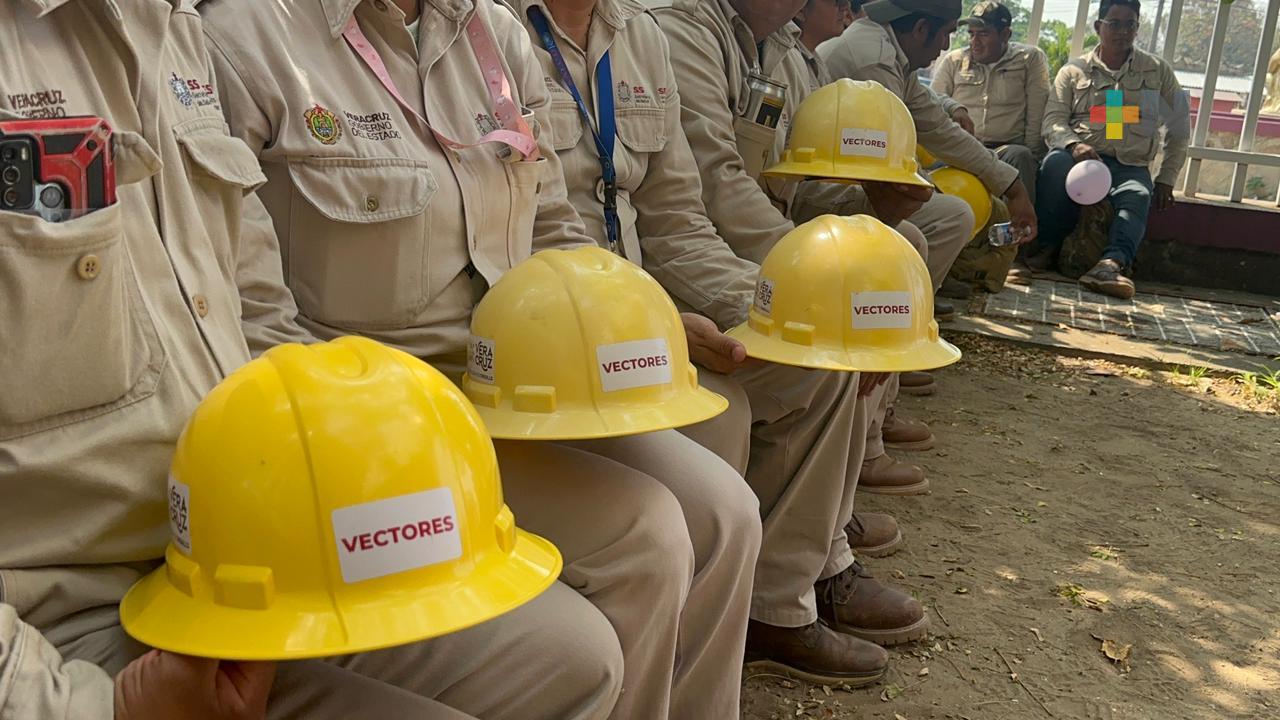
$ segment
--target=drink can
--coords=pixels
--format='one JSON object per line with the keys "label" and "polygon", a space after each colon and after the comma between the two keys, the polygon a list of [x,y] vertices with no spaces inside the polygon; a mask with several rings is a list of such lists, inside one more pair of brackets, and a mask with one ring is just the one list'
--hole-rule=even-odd
{"label": "drink can", "polygon": [[1013,227],[1011,223],[1002,223],[991,226],[988,235],[989,242],[992,246],[1001,247],[1016,244],[1019,239],[1020,233]]}
{"label": "drink can", "polygon": [[779,83],[760,73],[753,71],[748,76],[749,99],[744,117],[751,122],[771,128],[778,128],[786,103],[786,85]]}

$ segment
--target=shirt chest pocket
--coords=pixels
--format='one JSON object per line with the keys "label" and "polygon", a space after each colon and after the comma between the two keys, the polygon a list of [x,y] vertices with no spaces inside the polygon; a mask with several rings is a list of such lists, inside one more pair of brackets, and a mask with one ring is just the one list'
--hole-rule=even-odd
{"label": "shirt chest pocket", "polygon": [[1149,138],[1154,136],[1159,125],[1162,100],[1160,93],[1160,78],[1156,72],[1131,72],[1121,79],[1120,86],[1124,93],[1125,106],[1138,108],[1137,123],[1126,124],[1126,129],[1139,137]]}
{"label": "shirt chest pocket", "polygon": [[662,151],[667,146],[666,111],[661,108],[635,108],[619,111],[616,118],[618,139],[624,152],[615,151],[618,167],[618,181],[621,186],[630,190],[638,189],[647,171],[649,155]]}
{"label": "shirt chest pocket", "polygon": [[[154,324],[144,304],[125,239],[121,203],[65,222],[51,223],[34,216],[0,211],[0,354],[0,440],[23,436],[83,421],[143,399],[155,392],[164,358]],[[152,222],[140,201],[129,210],[145,217],[137,222]]]}
{"label": "shirt chest pocket", "polygon": [[559,152],[565,151],[575,148],[581,140],[583,133],[581,114],[576,104],[572,100],[564,101],[557,99],[552,101],[550,114],[554,149]]}
{"label": "shirt chest pocket", "polygon": [[1096,79],[1091,76],[1076,77],[1073,83],[1073,98],[1072,109],[1074,117],[1082,117],[1088,122],[1094,106],[1106,104],[1106,90],[1111,89],[1110,81],[1102,79]]}
{"label": "shirt chest pocket", "polygon": [[182,148],[187,175],[191,180],[189,187],[193,196],[188,208],[199,215],[211,241],[222,272],[229,282],[234,282],[234,258],[238,256],[243,202],[245,195],[262,185],[266,180],[252,151],[240,140],[228,135],[223,119],[219,116],[198,118],[176,125],[173,130],[178,145]]}
{"label": "shirt chest pocket", "polygon": [[436,180],[425,162],[396,158],[301,158],[288,161],[292,187],[287,228],[277,219],[286,276],[300,310],[308,318],[334,327],[352,329],[391,329],[407,327],[423,312],[433,295],[427,264],[428,230],[425,211],[437,188]]}
{"label": "shirt chest pocket", "polygon": [[1009,67],[996,70],[991,85],[992,102],[1002,105],[1023,105],[1027,98],[1027,72],[1025,67]]}

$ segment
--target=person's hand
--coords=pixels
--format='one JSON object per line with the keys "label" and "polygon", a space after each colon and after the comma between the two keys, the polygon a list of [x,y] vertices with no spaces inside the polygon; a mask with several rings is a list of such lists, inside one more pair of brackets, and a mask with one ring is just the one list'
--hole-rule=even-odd
{"label": "person's hand", "polygon": [[952,120],[958,124],[966,132],[972,136],[976,137],[976,127],[967,109],[962,107],[956,109],[952,116]]}
{"label": "person's hand", "polygon": [[275,677],[276,663],[224,661],[186,656],[153,649],[125,667],[115,679],[115,720],[264,720],[266,713],[267,699]]}
{"label": "person's hand", "polygon": [[692,313],[680,313],[684,327],[691,361],[711,371],[723,374],[730,374],[738,370],[753,365],[757,362],[748,358],[745,347],[739,342],[720,332],[714,322],[703,316]]}
{"label": "person's hand", "polygon": [[1019,179],[1014,181],[1005,194],[1006,204],[1011,216],[1010,221],[1015,231],[1017,245],[1024,245],[1033,241],[1038,233],[1038,219],[1031,199],[1020,178]]}
{"label": "person's hand", "polygon": [[894,227],[918,211],[932,196],[933,188],[896,183],[872,182],[864,182],[863,186],[877,218],[890,227]]}
{"label": "person's hand", "polygon": [[1170,184],[1158,182],[1154,184],[1153,202],[1157,211],[1163,211],[1172,207],[1174,203],[1173,195],[1174,189]]}
{"label": "person's hand", "polygon": [[1073,159],[1078,162],[1088,159],[1101,160],[1100,156],[1092,146],[1082,142],[1072,144],[1071,151]]}
{"label": "person's hand", "polygon": [[859,385],[857,395],[858,398],[866,397],[878,387],[886,382],[893,373],[873,372],[861,372],[859,375]]}

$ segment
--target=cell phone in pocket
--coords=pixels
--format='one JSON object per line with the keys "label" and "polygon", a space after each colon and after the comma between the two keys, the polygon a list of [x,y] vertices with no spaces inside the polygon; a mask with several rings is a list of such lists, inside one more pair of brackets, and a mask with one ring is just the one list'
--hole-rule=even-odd
{"label": "cell phone in pocket", "polygon": [[54,223],[69,220],[109,206],[117,201],[111,126],[99,117],[72,117],[51,119],[9,120],[0,121],[0,210],[36,215]]}

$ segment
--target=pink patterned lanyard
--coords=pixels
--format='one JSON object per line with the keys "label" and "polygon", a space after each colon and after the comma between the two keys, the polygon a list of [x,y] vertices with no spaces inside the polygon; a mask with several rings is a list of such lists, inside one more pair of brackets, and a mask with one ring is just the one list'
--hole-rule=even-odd
{"label": "pink patterned lanyard", "polygon": [[405,111],[409,113],[431,131],[441,145],[455,149],[471,148],[490,142],[501,142],[521,153],[524,158],[531,161],[540,158],[537,142],[512,97],[510,86],[497,51],[477,10],[467,24],[466,32],[492,100],[494,113],[502,128],[483,135],[476,143],[468,144],[460,143],[445,136],[433,128],[422,115],[405,100],[392,79],[382,59],[360,28],[353,12],[342,32],[343,37]]}

